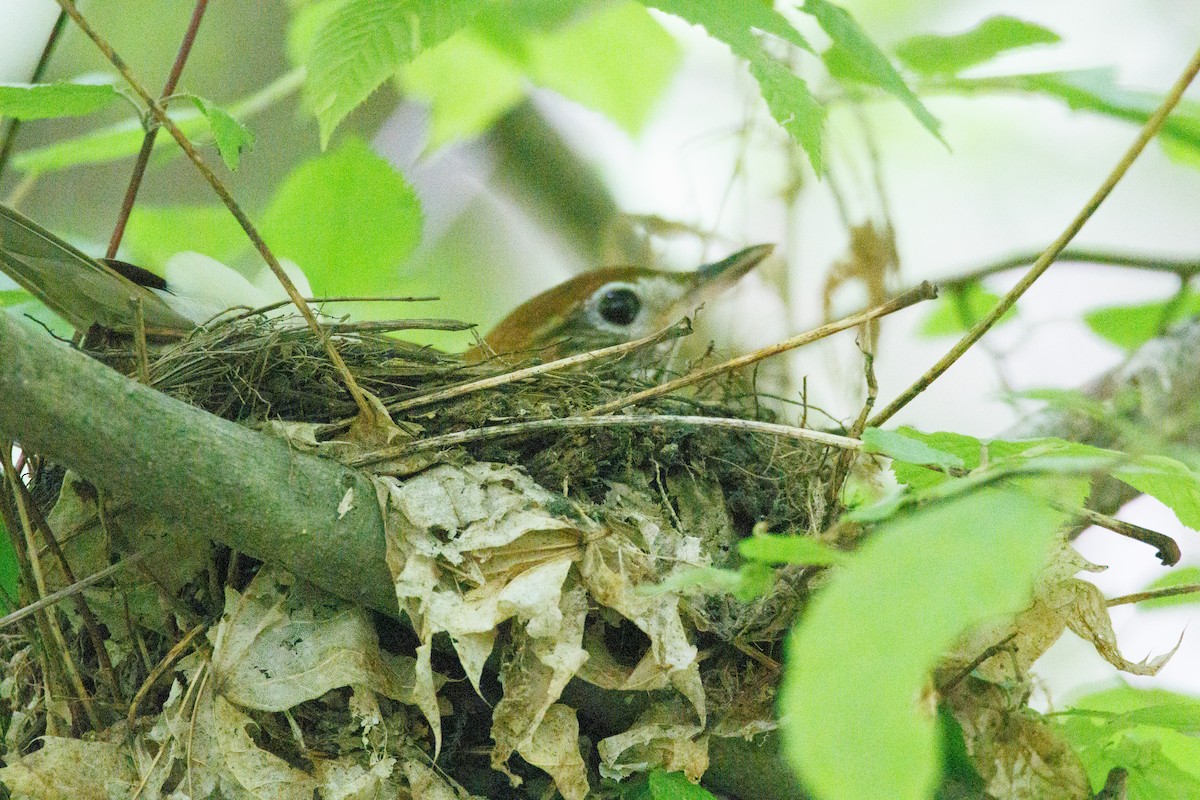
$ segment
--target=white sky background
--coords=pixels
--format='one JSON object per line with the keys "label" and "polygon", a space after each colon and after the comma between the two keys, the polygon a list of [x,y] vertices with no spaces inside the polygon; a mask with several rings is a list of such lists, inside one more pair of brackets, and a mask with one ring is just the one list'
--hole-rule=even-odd
{"label": "white sky background", "polygon": [[[761,282],[743,287],[730,307],[709,312],[745,343],[761,344],[819,323],[821,283],[825,268],[844,251],[845,235],[826,190],[813,186],[790,215],[777,198],[784,166],[777,148],[756,146],[746,154],[745,181],[730,181],[742,141],[735,132],[747,119],[749,80],[721,46],[688,35],[689,53],[682,73],[648,129],[634,142],[595,114],[548,95],[540,102],[568,132],[578,149],[602,168],[624,210],[680,220],[723,235],[707,253],[682,240],[668,248],[668,258],[680,266],[723,255],[735,246],[762,241],[781,242],[791,276],[791,320]],[[869,114],[881,140],[886,186],[900,241],[905,284],[946,275],[1017,252],[1041,248],[1058,234],[1107,174],[1137,132],[1132,126],[1066,111],[1056,103],[1022,98],[977,100],[931,99],[927,105],[943,122],[949,153],[895,104],[882,104]],[[1021,321],[998,330],[892,421],[930,430],[951,430],[980,435],[999,434],[1016,416],[1003,399],[994,353],[1003,353],[1003,378],[1014,388],[1077,386],[1120,362],[1121,353],[1088,333],[1076,319],[1088,308],[1165,297],[1175,288],[1172,278],[1109,268],[1055,265],[1020,303]],[[923,1],[920,16],[902,17],[885,2],[847,2],[865,28],[886,44],[916,32],[957,32],[992,14],[1007,13],[1041,23],[1063,35],[1064,43],[1009,57],[1002,65],[1016,70],[1116,66],[1122,85],[1164,91],[1200,42],[1200,2],[1067,0],[1054,3]],[[1175,255],[1200,255],[1200,173],[1171,164],[1152,144],[1076,243]],[[24,80],[40,49],[38,30],[48,31],[57,9],[50,0],[0,0],[0,81]],[[889,320],[876,366],[884,404],[940,356],[953,341],[917,339],[910,334],[920,314],[911,311]],[[1077,544],[1086,557],[1115,568],[1092,578],[1110,596],[1139,590],[1163,572],[1150,548],[1102,531],[1088,531]],[[848,335],[831,346],[794,355],[793,376],[808,375],[811,394],[843,416],[858,410],[852,389],[859,367]],[[1170,649],[1197,612],[1187,610],[1144,613],[1125,607],[1113,610],[1123,651],[1134,660]],[[1038,666],[1057,701],[1073,686],[1114,678],[1115,672],[1069,634]],[[1200,534],[1181,528],[1170,512],[1145,497],[1125,508],[1120,516],[1174,536],[1184,550],[1184,564],[1200,564]],[[1200,693],[1200,637],[1193,632],[1153,684]],[[837,158],[860,152],[846,115],[837,115],[830,149]],[[860,222],[875,210],[869,191],[847,193]],[[757,119],[755,145],[777,136],[769,122]],[[862,297],[838,296],[839,311],[855,310]],[[540,257],[554,260],[562,251],[543,243]],[[1017,273],[988,283],[1003,291]],[[470,159],[470,146],[445,159]]]}

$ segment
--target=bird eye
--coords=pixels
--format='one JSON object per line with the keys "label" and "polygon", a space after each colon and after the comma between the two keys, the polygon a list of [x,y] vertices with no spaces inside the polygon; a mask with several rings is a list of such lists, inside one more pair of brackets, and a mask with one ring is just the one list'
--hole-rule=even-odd
{"label": "bird eye", "polygon": [[642,304],[636,292],[632,289],[625,287],[607,289],[601,294],[597,307],[598,312],[602,319],[611,324],[624,326],[632,323],[637,317],[641,309]]}

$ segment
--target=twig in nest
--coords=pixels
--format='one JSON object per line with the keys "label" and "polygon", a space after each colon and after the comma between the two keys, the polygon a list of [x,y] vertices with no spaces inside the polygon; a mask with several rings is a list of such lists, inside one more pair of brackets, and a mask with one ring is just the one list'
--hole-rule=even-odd
{"label": "twig in nest", "polygon": [[0,630],[1,630],[44,609],[54,605],[106,579],[121,570],[141,561],[150,555],[150,551],[143,551],[126,557],[120,561],[71,585],[50,594],[0,619]]}
{"label": "twig in nest", "polygon": [[682,322],[641,338],[615,345],[590,351],[448,388],[387,405],[389,412],[398,412],[463,396],[474,392],[496,388],[518,381],[560,370],[567,369],[596,360],[621,355],[690,333],[690,326]]}
{"label": "twig in nest", "polygon": [[660,385],[596,407],[587,412],[588,417],[610,414],[621,409],[701,382],[721,374],[755,363],[764,359],[814,342],[833,334],[895,312],[921,301],[937,297],[936,288],[928,281],[879,306],[824,325],[776,344],[708,368],[702,369]]}
{"label": "twig in nest", "polygon": [[872,418],[869,424],[873,427],[880,426],[921,393],[947,370],[993,326],[1052,264],[1110,194],[1148,143],[1157,133],[1200,70],[1200,50],[1198,50],[1155,112],[1145,123],[1137,137],[1105,180],[1056,240],[1049,246],[1013,288],[932,367],[891,403]]}
{"label": "twig in nest", "polygon": [[127,713],[127,725],[129,730],[133,730],[141,701],[154,685],[187,650],[195,639],[208,628],[208,623],[199,623],[190,629],[171,649],[167,654],[150,672],[134,696]]}
{"label": "twig in nest", "polygon": [[[332,297],[322,297],[304,298],[305,303],[320,305],[326,303],[355,302],[424,302],[435,301],[440,298],[429,296],[334,296]],[[221,323],[235,322],[248,317],[265,314],[278,309],[292,304],[292,300],[288,299],[271,303],[267,305],[247,310],[234,316],[221,318]]]}
{"label": "twig in nest", "polygon": [[611,427],[686,426],[729,429],[781,437],[855,451],[862,447],[862,441],[842,436],[785,425],[733,418],[664,415],[622,416],[575,416],[490,426],[444,434],[380,450],[357,458],[349,462],[349,466],[364,467],[424,451],[440,449],[467,443],[524,434],[573,429]]}

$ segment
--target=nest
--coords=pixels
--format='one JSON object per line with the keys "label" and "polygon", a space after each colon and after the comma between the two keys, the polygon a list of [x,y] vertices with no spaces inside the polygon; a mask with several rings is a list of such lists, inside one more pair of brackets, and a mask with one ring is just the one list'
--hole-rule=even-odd
{"label": "nest", "polygon": [[[153,780],[165,791],[187,779],[237,797],[236,766],[211,767],[234,752],[254,752],[260,768],[322,795],[340,779],[419,797],[444,797],[421,785],[513,797],[517,783],[541,797],[551,781],[566,798],[583,797],[599,785],[661,765],[699,778],[707,763],[707,737],[749,735],[772,726],[773,690],[782,639],[807,597],[812,570],[784,570],[773,593],[752,602],[676,589],[653,597],[644,590],[668,582],[688,565],[736,568],[736,543],[760,524],[775,532],[813,533],[831,517],[831,456],[824,448],[746,431],[667,425],[539,430],[458,444],[402,471],[378,468],[397,596],[412,628],[371,616],[219,547],[182,541],[169,578],[133,577],[96,601],[116,662],[103,669],[79,619],[69,636],[72,655],[86,675],[111,674],[112,691],[140,695],[140,714],[73,739],[90,725],[30,717],[9,737],[22,749],[46,733],[42,762],[27,757],[0,779],[44,778],[82,757],[112,766],[100,785]],[[315,334],[292,320],[251,317],[212,325],[155,353],[148,363],[150,384],[170,395],[239,423],[304,439],[329,456],[362,458],[364,445],[346,448],[354,404]],[[411,441],[503,423],[573,417],[647,387],[661,378],[641,360],[604,359],[434,403],[415,402],[437,391],[509,372],[514,367],[498,358],[478,363],[375,333],[341,329],[334,341],[358,384],[388,407],[396,429]],[[340,638],[356,642],[355,678],[321,684],[320,696],[293,695],[288,702],[263,700],[262,676],[288,671],[274,645],[304,641],[315,651]],[[747,376],[733,374],[639,406],[638,413],[774,420]],[[106,542],[134,538],[163,523],[136,517],[99,529],[97,499],[78,481],[68,480],[51,518],[52,527],[80,529],[93,519],[91,545],[79,536],[71,551],[107,563]],[[573,677],[603,689],[635,689],[642,707],[635,720],[577,723],[563,692]],[[28,647],[8,640],[1,654],[29,678],[18,695],[36,704],[38,677]],[[127,344],[93,353],[131,375],[139,361]],[[201,731],[204,771],[182,754],[180,730]],[[121,756],[131,737],[140,753],[167,766],[131,769]],[[259,638],[233,656],[230,643],[248,630]],[[490,612],[498,625],[488,632],[468,628]],[[218,690],[206,683],[205,669],[225,675]],[[100,677],[92,677],[89,692],[105,693]],[[575,751],[555,754],[562,735]],[[440,749],[439,776],[427,766]]]}

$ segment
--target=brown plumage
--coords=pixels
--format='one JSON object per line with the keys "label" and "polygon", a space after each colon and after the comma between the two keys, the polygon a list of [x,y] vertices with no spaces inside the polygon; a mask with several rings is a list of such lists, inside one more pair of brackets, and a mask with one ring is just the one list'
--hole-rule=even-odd
{"label": "brown plumage", "polygon": [[740,251],[725,259],[692,272],[667,272],[638,267],[609,267],[582,274],[531,298],[512,312],[485,337],[483,347],[472,348],[463,355],[473,362],[492,354],[530,353],[546,361],[643,337],[672,324],[729,287],[772,252],[773,245],[759,245]]}

